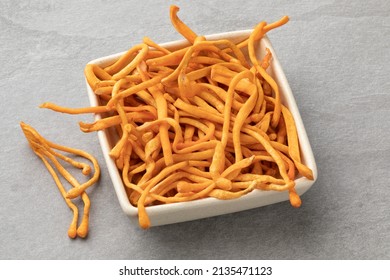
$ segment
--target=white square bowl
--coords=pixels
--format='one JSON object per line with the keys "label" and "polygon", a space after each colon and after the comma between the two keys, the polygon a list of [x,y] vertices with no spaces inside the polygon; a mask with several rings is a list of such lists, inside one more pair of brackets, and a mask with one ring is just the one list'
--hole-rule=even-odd
{"label": "white square bowl", "polygon": [[[289,200],[288,192],[255,190],[237,199],[229,200],[220,200],[213,198],[206,198],[194,201],[152,206],[146,207],[152,226],[156,226],[193,220],[241,211]],[[273,58],[268,69],[269,74],[274,78],[279,87],[282,102],[291,112],[295,120],[298,134],[303,163],[307,165],[313,172],[314,180],[309,180],[304,177],[300,177],[295,180],[297,193],[301,195],[307,191],[314,183],[317,178],[317,169],[314,157],[299,111],[290,87],[274,50],[269,40],[266,36],[256,45],[256,53],[258,58],[264,56],[266,48],[270,49]],[[108,130],[98,131],[98,136],[109,173],[121,207],[125,213],[133,222],[138,224],[138,211],[129,201],[119,172],[114,161],[109,155],[110,150],[115,144]],[[241,42],[249,36],[252,30],[238,31],[214,34],[205,37],[210,40],[228,39],[235,43]],[[124,52],[92,60],[89,63],[104,67],[109,65],[119,58]],[[172,50],[188,45],[187,40],[180,40],[167,43],[160,45]],[[99,100],[87,83],[88,94],[91,106],[99,106]],[[95,120],[101,119],[101,115],[95,114]]]}

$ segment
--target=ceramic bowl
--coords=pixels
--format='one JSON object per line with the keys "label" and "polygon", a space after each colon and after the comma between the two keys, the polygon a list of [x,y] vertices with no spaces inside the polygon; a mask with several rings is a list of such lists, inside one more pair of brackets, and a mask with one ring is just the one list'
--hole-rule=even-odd
{"label": "ceramic bowl", "polygon": [[[151,226],[156,226],[193,220],[251,209],[271,204],[289,200],[288,192],[283,192],[255,190],[237,199],[229,200],[220,200],[213,198],[206,198],[194,201],[152,206],[147,207],[147,212],[151,222]],[[317,170],[315,160],[299,111],[290,87],[274,50],[269,39],[265,36],[256,46],[256,50],[258,57],[263,57],[266,47],[271,50],[273,58],[267,71],[275,80],[279,86],[282,102],[291,111],[296,123],[303,163],[313,170],[314,180],[309,180],[303,177],[296,178],[296,191],[301,195],[307,191],[314,183],[317,177]],[[109,153],[115,142],[109,130],[98,131],[98,136],[103,153],[110,176],[121,207],[126,215],[135,223],[138,224],[138,213],[137,208],[130,203],[127,197],[124,184],[122,182],[121,175]],[[252,30],[237,31],[215,34],[205,37],[210,40],[228,39],[235,43],[240,42],[249,36]],[[120,57],[124,53],[118,53],[90,61],[89,63],[97,64],[103,67],[109,65]],[[185,40],[166,43],[161,45],[171,50],[183,47],[189,43]],[[96,106],[100,104],[98,98],[87,83],[88,94],[91,106]],[[98,120],[102,117],[98,114],[94,117]]]}

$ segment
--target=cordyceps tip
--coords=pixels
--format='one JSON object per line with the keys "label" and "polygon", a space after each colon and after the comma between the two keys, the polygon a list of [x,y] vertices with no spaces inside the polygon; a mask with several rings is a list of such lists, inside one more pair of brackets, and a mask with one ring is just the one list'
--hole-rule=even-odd
{"label": "cordyceps tip", "polygon": [[170,11],[173,12],[177,12],[181,9],[179,7],[175,5],[171,5],[170,7]]}
{"label": "cordyceps tip", "polygon": [[75,226],[71,225],[68,230],[68,236],[73,239],[76,238],[77,234],[77,231]]}
{"label": "cordyceps tip", "polygon": [[146,229],[145,230],[150,228],[150,223],[146,223],[140,222],[139,224],[142,229]]}
{"label": "cordyceps tip", "polygon": [[85,164],[84,166],[83,164],[82,174],[87,176],[88,175],[91,173],[91,167],[89,165]]}
{"label": "cordyceps tip", "polygon": [[31,126],[27,124],[22,121],[20,122],[20,126],[27,139],[29,142],[33,139],[36,139],[36,132]]}
{"label": "cordyceps tip", "polygon": [[142,211],[140,212],[139,213],[139,225],[142,229],[146,229],[150,228],[150,220],[147,214],[145,213],[147,212]]}
{"label": "cordyceps tip", "polygon": [[81,193],[83,191],[78,188],[73,188],[69,190],[66,194],[66,198],[71,199],[75,198],[79,196]]}
{"label": "cordyceps tip", "polygon": [[77,236],[81,237],[82,238],[86,238],[88,234],[88,225],[84,226],[86,225],[81,225],[77,230]]}
{"label": "cordyceps tip", "polygon": [[24,130],[29,126],[27,124],[22,121],[20,121],[20,128],[21,126],[22,130]]}
{"label": "cordyceps tip", "polygon": [[77,236],[81,237],[82,238],[86,238],[88,234],[89,226],[89,216],[84,214],[82,221],[77,229]]}
{"label": "cordyceps tip", "polygon": [[293,207],[298,208],[301,206],[302,202],[299,195],[294,191],[290,191],[289,194],[290,203]]}

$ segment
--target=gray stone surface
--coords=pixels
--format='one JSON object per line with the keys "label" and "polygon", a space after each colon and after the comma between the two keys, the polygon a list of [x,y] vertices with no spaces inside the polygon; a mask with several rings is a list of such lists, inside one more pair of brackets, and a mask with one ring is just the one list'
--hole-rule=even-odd
{"label": "gray stone surface", "polygon": [[[0,0],[0,82],[1,100],[0,245],[0,259],[284,259],[389,259],[390,255],[390,140],[390,91],[389,74],[390,2],[386,0],[366,1],[327,0],[313,1],[229,1],[108,1]],[[271,23],[286,14],[292,19],[287,25],[269,34],[292,88],[317,160],[319,175],[318,181],[303,197],[303,206],[296,210],[284,203],[212,218],[142,230],[131,224],[120,208],[104,163],[96,134],[84,134],[78,129],[77,121],[92,121],[92,115],[68,116],[37,108],[39,104],[48,101],[71,107],[89,106],[84,83],[83,68],[89,60],[128,49],[147,35],[159,43],[181,38],[171,27],[168,14],[170,2],[181,6],[180,17],[201,35],[250,28],[263,19]],[[71,240],[65,235],[71,215],[43,164],[30,150],[19,126],[21,120],[32,125],[46,137],[56,142],[84,149],[95,155],[102,164],[102,176],[99,184],[89,192],[92,203],[89,238]]]}

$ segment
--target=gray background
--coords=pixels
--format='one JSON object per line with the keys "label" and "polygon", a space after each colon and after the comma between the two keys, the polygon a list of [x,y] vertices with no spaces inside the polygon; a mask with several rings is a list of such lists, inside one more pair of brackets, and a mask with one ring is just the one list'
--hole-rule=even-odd
{"label": "gray background", "polygon": [[[390,255],[390,140],[390,93],[389,74],[390,2],[386,0],[366,1],[329,0],[315,1],[146,1],[103,0],[71,1],[37,0],[26,1],[0,0],[0,90],[1,94],[0,251],[0,259],[289,259],[389,259]],[[146,35],[159,42],[181,39],[171,26],[169,19],[169,6],[172,2],[181,8],[179,16],[200,35],[251,28],[261,20],[272,22],[287,14],[292,19],[287,25],[269,34],[294,93],[317,161],[319,174],[318,181],[302,198],[304,203],[300,209],[292,209],[287,202],[238,213],[178,224],[158,227],[145,231],[131,224],[120,208],[105,166],[96,133],[84,134],[78,128],[78,121],[92,121],[92,115],[69,116],[38,108],[39,104],[48,101],[71,107],[89,106],[83,76],[83,68],[89,60],[125,50],[137,43]],[[89,238],[70,240],[66,233],[72,214],[63,201],[52,179],[40,160],[29,148],[19,126],[22,120],[36,128],[45,137],[55,142],[83,149],[95,155],[102,164],[102,176],[99,184],[89,191],[92,203]]]}

